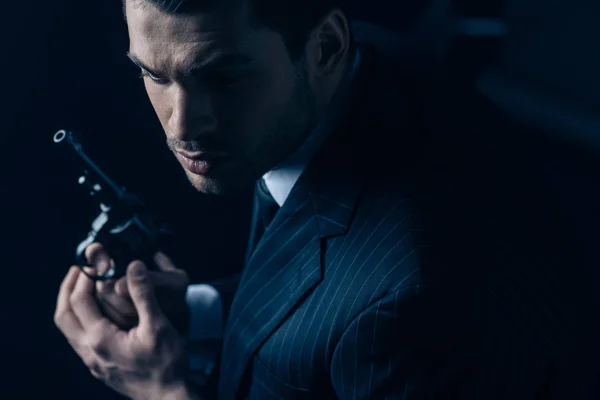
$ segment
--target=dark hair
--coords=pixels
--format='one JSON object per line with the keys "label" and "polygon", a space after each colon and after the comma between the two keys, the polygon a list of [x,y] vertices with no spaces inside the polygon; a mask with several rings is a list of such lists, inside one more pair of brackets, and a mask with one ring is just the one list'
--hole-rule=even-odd
{"label": "dark hair", "polygon": [[[343,9],[343,0],[236,0],[240,1],[249,1],[251,16],[254,20],[253,22],[259,26],[268,28],[281,34],[291,58],[295,60],[301,56],[311,31],[327,13],[336,8]],[[218,6],[218,0],[136,0],[137,4],[149,3],[170,14],[189,14],[202,11],[210,7]]]}

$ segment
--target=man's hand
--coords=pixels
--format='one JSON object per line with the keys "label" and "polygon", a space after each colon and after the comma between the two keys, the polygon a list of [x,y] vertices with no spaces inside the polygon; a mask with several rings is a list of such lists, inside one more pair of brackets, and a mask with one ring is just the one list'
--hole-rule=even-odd
{"label": "man's hand", "polygon": [[143,400],[160,399],[189,399],[194,398],[189,391],[185,379],[187,365],[183,343],[176,331],[160,309],[148,271],[143,263],[136,261],[128,266],[126,279],[129,294],[139,320],[137,326],[128,331],[121,330],[103,315],[96,300],[94,282],[82,273],[78,267],[72,267],[63,281],[57,301],[55,316],[55,323],[95,377],[105,382],[109,387],[130,398]]}
{"label": "man's hand", "polygon": [[[185,271],[175,267],[172,261],[164,254],[160,252],[154,256],[155,265],[160,269],[156,271],[149,271],[148,273],[153,285],[161,309],[166,316],[180,334],[188,331],[190,316],[185,299],[187,288],[189,284],[189,279]],[[138,321],[138,316],[130,295],[126,276],[117,280],[101,281],[96,282],[96,294],[101,312],[120,328],[127,330],[137,325]],[[86,250],[86,257],[89,264],[93,266],[99,273],[103,273],[109,269],[113,262],[110,255],[100,243],[92,243]]]}

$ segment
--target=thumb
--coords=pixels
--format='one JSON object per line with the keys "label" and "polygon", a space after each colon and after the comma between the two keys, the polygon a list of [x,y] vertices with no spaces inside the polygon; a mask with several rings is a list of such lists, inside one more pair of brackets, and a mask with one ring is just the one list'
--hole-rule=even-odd
{"label": "thumb", "polygon": [[127,284],[130,296],[138,314],[139,321],[139,325],[148,327],[156,323],[157,320],[163,317],[163,315],[156,298],[153,285],[147,268],[143,262],[135,261],[128,266],[127,273]]}

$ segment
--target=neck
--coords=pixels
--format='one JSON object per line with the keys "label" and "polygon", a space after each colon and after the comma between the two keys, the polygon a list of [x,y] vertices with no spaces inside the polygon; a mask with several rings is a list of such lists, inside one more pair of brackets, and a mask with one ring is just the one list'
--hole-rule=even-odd
{"label": "neck", "polygon": [[323,81],[322,89],[317,102],[317,114],[319,118],[325,113],[344,81],[344,80],[351,70],[355,54],[354,50],[352,49],[344,55],[337,69]]}

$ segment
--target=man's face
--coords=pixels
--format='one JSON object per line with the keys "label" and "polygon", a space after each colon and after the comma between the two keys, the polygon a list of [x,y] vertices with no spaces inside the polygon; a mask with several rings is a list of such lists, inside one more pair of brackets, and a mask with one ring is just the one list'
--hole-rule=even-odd
{"label": "man's face", "polygon": [[194,187],[203,193],[224,194],[245,187],[280,162],[298,147],[315,121],[315,99],[309,86],[306,68],[290,59],[281,34],[252,26],[249,12],[235,0],[230,0],[213,10],[190,15],[168,15],[148,3],[139,5],[139,0],[126,0],[126,12],[130,43],[129,57],[141,68],[147,93],[166,134],[169,148],[173,151]]}

